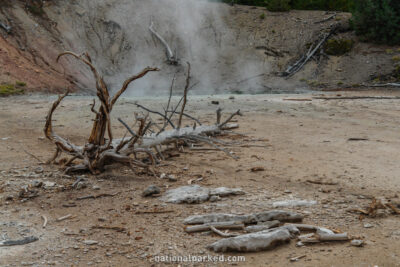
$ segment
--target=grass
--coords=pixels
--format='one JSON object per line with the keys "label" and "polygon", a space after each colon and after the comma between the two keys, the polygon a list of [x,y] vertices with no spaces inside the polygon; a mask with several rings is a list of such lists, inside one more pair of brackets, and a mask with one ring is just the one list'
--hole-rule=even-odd
{"label": "grass", "polygon": [[20,87],[25,87],[26,85],[26,83],[21,82],[17,82],[16,85],[10,84],[0,84],[0,97],[5,97],[13,95],[19,95],[24,94],[24,89]]}

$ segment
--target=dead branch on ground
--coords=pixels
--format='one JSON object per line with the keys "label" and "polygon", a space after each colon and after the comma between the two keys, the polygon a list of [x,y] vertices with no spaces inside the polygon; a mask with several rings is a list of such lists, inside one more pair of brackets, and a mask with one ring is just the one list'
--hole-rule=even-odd
{"label": "dead branch on ground", "polygon": [[[213,137],[219,134],[231,134],[225,130],[233,129],[229,123],[235,116],[242,115],[239,110],[232,114],[228,118],[221,122],[221,113],[217,112],[217,122],[212,125],[202,125],[200,121],[192,116],[185,113],[188,92],[190,88],[190,64],[188,63],[187,79],[183,97],[175,107],[169,110],[171,99],[171,93],[165,113],[150,110],[138,104],[137,106],[147,111],[147,114],[133,114],[134,126],[130,127],[124,120],[118,119],[132,136],[118,139],[114,138],[110,116],[113,108],[118,99],[127,89],[130,83],[145,76],[149,72],[157,71],[160,69],[147,67],[138,74],[127,79],[120,90],[114,96],[110,95],[106,82],[94,66],[88,52],[80,55],[67,51],[58,56],[57,61],[62,57],[67,55],[72,56],[86,64],[91,70],[96,82],[97,97],[101,104],[95,111],[95,100],[91,106],[91,110],[95,115],[91,133],[86,143],[82,146],[78,146],[66,139],[53,132],[52,121],[53,114],[62,101],[68,94],[61,95],[52,105],[48,113],[44,129],[45,136],[56,145],[56,152],[50,162],[54,162],[63,152],[71,157],[65,165],[65,173],[89,171],[93,174],[99,174],[105,170],[105,166],[118,163],[128,166],[133,170],[140,168],[153,172],[156,166],[164,157],[162,147],[166,147],[170,144],[191,146],[196,143],[206,143],[236,159],[232,153],[216,143],[223,145],[227,144]],[[163,128],[153,122],[148,113],[156,114],[164,120]],[[182,127],[183,117],[189,118],[195,121],[195,125]],[[88,196],[77,199],[96,198],[99,196]],[[178,117],[178,122],[174,123],[174,116]],[[131,129],[137,125],[136,130]],[[76,165],[73,161],[79,161]],[[176,110],[181,107],[180,112]]]}

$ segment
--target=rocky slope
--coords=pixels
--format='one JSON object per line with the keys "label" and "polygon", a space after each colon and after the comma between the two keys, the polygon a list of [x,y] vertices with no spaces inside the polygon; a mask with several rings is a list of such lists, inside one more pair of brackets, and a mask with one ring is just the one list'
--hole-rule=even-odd
{"label": "rocky slope", "polygon": [[[192,64],[193,94],[234,92],[239,93],[264,93],[278,91],[306,90],[312,87],[334,87],[360,84],[369,80],[374,76],[391,72],[393,68],[393,57],[400,53],[397,48],[360,43],[348,27],[349,14],[339,12],[334,18],[324,21],[333,15],[322,11],[293,11],[286,13],[271,13],[262,8],[229,5],[199,1],[167,0],[162,2],[156,1],[101,0],[63,1],[49,1],[43,8],[43,13],[33,15],[20,0],[0,9],[0,21],[13,27],[10,35],[0,28],[0,83],[26,82],[29,89],[39,91],[62,91],[67,88],[90,94],[94,86],[90,72],[80,63],[70,58],[61,60],[62,65],[55,62],[56,55],[65,49],[79,53],[88,51],[114,91],[119,87],[124,78],[148,66],[159,66],[161,71],[137,82],[128,93],[132,95],[150,95],[167,93],[173,75],[177,73],[178,80],[174,90],[182,89],[187,60]],[[341,56],[329,56],[325,54],[308,63],[302,71],[287,79],[277,75],[307,51],[307,47],[324,31],[333,25],[340,25],[346,31],[333,38],[355,40],[351,51]],[[179,58],[179,65],[167,64],[164,48],[148,29],[152,20],[156,31],[164,37]]]}

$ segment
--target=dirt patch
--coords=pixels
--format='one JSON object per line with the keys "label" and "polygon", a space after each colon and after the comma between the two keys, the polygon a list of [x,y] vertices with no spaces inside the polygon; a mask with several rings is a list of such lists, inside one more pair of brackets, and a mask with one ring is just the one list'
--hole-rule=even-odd
{"label": "dirt patch", "polygon": [[[216,107],[210,101],[218,101],[227,113],[240,108],[246,115],[238,119],[239,130],[260,147],[232,147],[232,151],[241,158],[237,161],[220,152],[186,150],[178,157],[167,158],[159,172],[174,176],[177,182],[133,172],[123,167],[110,168],[101,176],[81,175],[87,186],[71,187],[78,177],[66,176],[57,170],[57,166],[38,165],[38,161],[27,154],[24,150],[43,160],[50,158],[54,146],[43,138],[42,129],[49,106],[56,97],[23,96],[0,99],[0,137],[1,239],[16,239],[26,236],[38,236],[39,240],[28,245],[0,248],[0,256],[4,266],[36,265],[115,266],[138,266],[165,265],[154,261],[157,255],[222,255],[210,252],[205,247],[221,238],[212,234],[186,234],[182,222],[189,215],[215,212],[248,214],[272,209],[275,202],[293,199],[316,201],[315,205],[282,209],[296,211],[306,216],[305,222],[341,230],[365,240],[365,247],[354,247],[347,243],[332,243],[309,245],[298,248],[293,242],[271,251],[244,254],[246,262],[237,264],[241,266],[287,266],[291,258],[307,255],[299,260],[300,266],[333,265],[347,266],[362,265],[397,266],[400,256],[399,217],[388,214],[360,221],[358,215],[346,210],[369,205],[372,197],[391,199],[394,204],[399,203],[397,189],[400,185],[397,179],[400,143],[398,136],[398,99],[384,99],[330,100],[312,99],[313,95],[260,95],[256,96],[243,95],[239,96],[190,97],[187,109],[205,121],[214,122]],[[211,188],[224,186],[242,188],[247,194],[223,198],[219,201],[188,205],[164,203],[157,195],[149,198],[142,197],[142,190],[155,183],[161,190],[161,196],[168,189],[179,187],[189,183]],[[91,97],[68,97],[55,115],[55,130],[75,143],[83,143],[91,126],[92,115],[90,111]],[[130,114],[137,110],[133,103],[137,100],[145,106],[160,106],[166,102],[160,98],[125,99],[114,108],[115,116],[121,116],[126,122],[131,122]],[[36,180],[45,184],[36,188],[38,196],[23,202],[17,197],[22,187],[31,184]],[[343,93],[342,96],[399,96],[398,92],[369,92]],[[123,135],[124,127],[119,125],[115,135]],[[312,101],[287,101],[295,98],[309,99]],[[42,227],[43,221],[42,215],[48,219],[47,227]],[[69,218],[60,221],[56,220],[69,214]],[[224,256],[240,256],[233,252]],[[150,213],[144,211],[160,211]]]}

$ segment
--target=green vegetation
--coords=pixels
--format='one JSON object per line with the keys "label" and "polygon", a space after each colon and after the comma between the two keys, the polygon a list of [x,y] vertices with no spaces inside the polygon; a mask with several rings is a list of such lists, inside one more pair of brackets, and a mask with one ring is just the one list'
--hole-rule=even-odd
{"label": "green vegetation", "polygon": [[400,45],[400,0],[354,0],[355,4],[352,23],[357,34],[360,35],[361,39],[365,41],[370,41],[378,43],[383,43],[391,45]]}
{"label": "green vegetation", "polygon": [[263,19],[261,20],[265,19],[265,14],[263,12],[260,16],[260,19]]}
{"label": "green vegetation", "polygon": [[353,40],[347,39],[329,39],[326,43],[324,47],[325,53],[327,53],[329,55],[340,56],[345,54],[351,50],[353,46],[354,43]]}
{"label": "green vegetation", "polygon": [[307,10],[325,10],[353,12],[352,26],[361,39],[360,40],[392,45],[400,45],[400,0],[222,0],[223,2],[265,7],[271,11],[289,11],[290,9]]}
{"label": "green vegetation", "polygon": [[280,12],[289,11],[291,8],[290,4],[290,0],[266,0],[265,2],[268,10],[274,12]]}
{"label": "green vegetation", "polygon": [[42,16],[44,13],[44,11],[42,7],[41,6],[33,5],[27,5],[27,7],[28,11],[37,16]]}
{"label": "green vegetation", "polygon": [[0,84],[0,97],[3,97],[13,95],[19,95],[24,93],[24,90],[20,87],[22,86],[10,84]]}
{"label": "green vegetation", "polygon": [[27,84],[24,82],[20,81],[16,81],[15,85],[19,87],[25,87]]}
{"label": "green vegetation", "polygon": [[291,9],[314,10],[327,10],[346,11],[350,11],[353,6],[353,0],[223,0],[224,2],[231,3],[246,5],[267,7],[271,11],[287,11]]}

